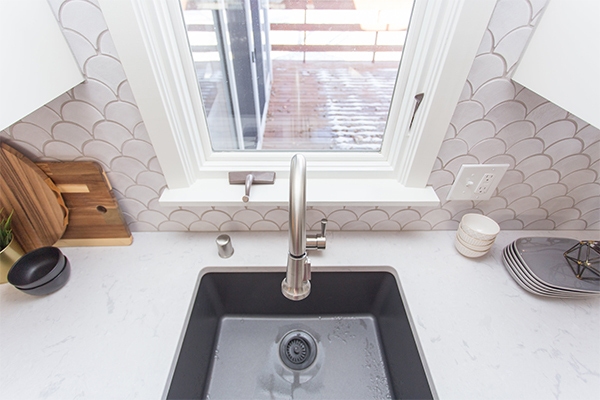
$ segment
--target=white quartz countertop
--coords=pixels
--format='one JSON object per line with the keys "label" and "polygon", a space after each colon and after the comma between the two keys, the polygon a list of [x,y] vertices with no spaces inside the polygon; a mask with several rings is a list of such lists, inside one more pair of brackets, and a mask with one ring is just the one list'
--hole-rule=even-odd
{"label": "white quartz countertop", "polygon": [[[135,233],[133,245],[125,247],[96,247],[62,248],[72,264],[72,275],[66,286],[57,292],[42,298],[26,295],[8,284],[0,285],[0,399],[158,399],[163,395],[200,272],[204,267],[267,266],[282,269],[287,257],[287,236],[285,232],[261,233],[230,233],[235,252],[230,259],[219,259],[215,242],[218,233]],[[428,232],[329,232],[327,250],[310,254],[314,266],[391,266],[396,270],[437,394],[442,399],[598,399],[600,391],[600,298],[571,300],[544,298],[526,292],[513,281],[500,260],[502,248],[519,237],[540,236],[598,239],[599,232],[539,231],[501,232],[491,252],[480,259],[466,259],[453,248],[453,231]]]}

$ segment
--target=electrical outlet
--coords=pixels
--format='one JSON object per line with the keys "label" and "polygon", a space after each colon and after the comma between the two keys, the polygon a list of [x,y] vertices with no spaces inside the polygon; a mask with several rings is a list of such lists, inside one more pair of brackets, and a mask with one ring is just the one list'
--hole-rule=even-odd
{"label": "electrical outlet", "polygon": [[509,166],[508,164],[467,164],[462,165],[447,197],[447,200],[486,200],[490,199],[492,194],[498,185],[501,179]]}
{"label": "electrical outlet", "polygon": [[490,186],[494,179],[495,174],[491,173],[485,173],[483,177],[475,190],[475,193],[480,195],[486,193],[489,189]]}

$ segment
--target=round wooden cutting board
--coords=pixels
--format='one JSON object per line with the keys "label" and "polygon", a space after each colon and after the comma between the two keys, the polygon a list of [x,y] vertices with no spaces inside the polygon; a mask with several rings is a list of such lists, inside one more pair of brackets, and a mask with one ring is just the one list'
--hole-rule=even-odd
{"label": "round wooden cutting board", "polygon": [[68,221],[68,211],[59,190],[48,176],[30,160],[22,154],[5,143],[0,143],[0,207],[4,209],[4,213],[7,214],[14,210],[12,222],[13,233],[25,252],[28,252],[37,248],[52,245],[60,239],[65,231]]}

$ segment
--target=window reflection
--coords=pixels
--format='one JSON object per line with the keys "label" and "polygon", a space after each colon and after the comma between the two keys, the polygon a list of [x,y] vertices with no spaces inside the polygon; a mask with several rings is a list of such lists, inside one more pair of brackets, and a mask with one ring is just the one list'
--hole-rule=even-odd
{"label": "window reflection", "polygon": [[413,0],[189,0],[181,0],[183,14],[209,128],[213,150],[323,150],[380,151],[395,81],[409,22]]}

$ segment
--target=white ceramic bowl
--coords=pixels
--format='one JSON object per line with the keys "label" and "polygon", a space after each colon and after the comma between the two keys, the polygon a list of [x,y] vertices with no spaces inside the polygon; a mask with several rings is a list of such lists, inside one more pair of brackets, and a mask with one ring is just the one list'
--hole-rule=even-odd
{"label": "white ceramic bowl", "polygon": [[467,242],[463,241],[461,237],[457,234],[456,239],[457,241],[465,247],[471,250],[478,252],[486,252],[490,250],[493,244],[493,241],[483,246],[466,243]]}
{"label": "white ceramic bowl", "polygon": [[495,239],[500,230],[499,225],[492,219],[486,216],[479,214],[474,214],[465,214],[462,218],[459,227],[468,235],[475,239],[486,241]]}
{"label": "white ceramic bowl", "polygon": [[486,251],[478,251],[472,250],[466,247],[457,239],[455,241],[455,246],[458,251],[458,252],[467,257],[471,258],[475,258],[480,257],[486,254],[488,252]]}
{"label": "white ceramic bowl", "polygon": [[464,244],[481,247],[490,246],[494,243],[495,239],[496,238],[489,240],[481,240],[474,238],[466,233],[459,224],[459,228],[457,230],[457,235],[461,240]]}

